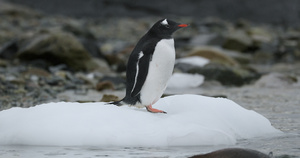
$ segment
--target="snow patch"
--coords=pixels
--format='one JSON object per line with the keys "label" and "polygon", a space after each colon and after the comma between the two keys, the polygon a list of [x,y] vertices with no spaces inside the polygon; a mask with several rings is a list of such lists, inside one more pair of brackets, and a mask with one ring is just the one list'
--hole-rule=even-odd
{"label": "snow patch", "polygon": [[190,57],[186,57],[177,59],[176,62],[177,63],[183,63],[197,66],[202,67],[209,63],[210,61],[211,60],[202,57],[196,56],[192,56]]}
{"label": "snow patch", "polygon": [[204,76],[199,74],[195,74],[179,73],[174,73],[171,77],[169,81],[168,80],[168,84],[167,88],[192,88],[199,87],[204,81]]}

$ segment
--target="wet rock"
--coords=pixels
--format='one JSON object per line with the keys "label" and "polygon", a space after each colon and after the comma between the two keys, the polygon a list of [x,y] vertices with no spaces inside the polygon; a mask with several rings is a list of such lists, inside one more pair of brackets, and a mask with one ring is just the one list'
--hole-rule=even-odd
{"label": "wet rock", "polygon": [[271,32],[267,29],[262,27],[252,27],[246,30],[246,31],[250,37],[253,41],[254,42],[258,44],[263,43],[268,43],[272,41],[274,37],[273,36]]}
{"label": "wet rock", "polygon": [[91,39],[96,39],[96,38],[92,32],[90,31],[88,27],[84,26],[85,25],[81,22],[76,20],[73,20],[63,25],[62,28],[64,31],[69,32],[73,34],[78,37],[86,39],[86,40]]}
{"label": "wet rock", "polygon": [[94,76],[92,75],[86,74],[79,72],[81,73],[76,73],[75,76],[76,78],[81,80],[82,81],[84,82],[81,84],[84,84],[88,86],[89,87],[95,87],[95,86],[97,82],[94,78]]}
{"label": "wet rock", "polygon": [[118,101],[119,99],[119,97],[114,95],[108,94],[104,94],[101,100],[101,102],[107,102]]}
{"label": "wet rock", "polygon": [[67,65],[63,64],[58,64],[60,65],[52,66],[51,66],[48,68],[50,72],[54,73],[58,71],[65,70],[67,69]]}
{"label": "wet rock", "polygon": [[253,53],[253,59],[252,63],[262,64],[269,63],[271,63],[270,64],[275,62],[275,53],[279,51],[278,46],[278,42],[274,41],[276,42],[262,43],[260,45],[259,51],[258,49],[255,53],[254,55]]}
{"label": "wet rock", "polygon": [[114,90],[115,88],[114,89],[114,84],[112,82],[108,81],[102,81],[98,82],[96,86],[96,90],[101,91],[107,89]]}
{"label": "wet rock", "polygon": [[0,58],[6,59],[8,60],[12,60],[15,56],[15,55],[17,52],[18,51],[17,40],[14,40],[7,42],[2,45],[2,47],[0,47]]}
{"label": "wet rock", "polygon": [[0,59],[0,67],[6,67],[8,63],[4,60]]}
{"label": "wet rock", "polygon": [[113,73],[110,66],[108,64],[104,59],[96,58],[92,58],[92,61],[97,65],[97,69],[96,67],[95,71],[100,72],[105,74],[109,74]]}
{"label": "wet rock", "polygon": [[60,71],[56,71],[54,74],[54,75],[59,77],[63,79],[67,79],[67,74],[68,72],[67,71],[59,70]]}
{"label": "wet rock", "polygon": [[193,50],[186,56],[198,56],[206,58],[213,62],[229,65],[235,66],[238,65],[238,62],[234,59],[229,56],[225,55],[227,54],[222,53],[222,50],[220,49],[215,48],[211,47],[207,47],[201,46],[203,47],[197,47]]}
{"label": "wet rock", "polygon": [[124,78],[117,76],[103,76],[100,81],[101,82],[107,81],[112,83],[114,88],[117,89],[124,89],[126,85],[124,84],[126,83],[125,78]]}
{"label": "wet rock", "polygon": [[119,55],[115,54],[108,54],[110,55],[106,55],[106,58],[107,60],[110,64],[113,70],[118,71],[116,72],[121,72],[126,70],[126,63],[123,58],[122,59]]}
{"label": "wet rock", "polygon": [[38,97],[40,102],[45,102],[49,100],[54,99],[54,96],[53,96],[55,92],[52,92],[52,96],[50,92],[50,95],[48,90],[48,92],[44,90],[45,91],[41,90],[39,93],[37,99]]}
{"label": "wet rock", "polygon": [[230,66],[222,64],[216,63],[210,63],[202,67],[193,67],[186,72],[191,73],[196,73],[201,74],[205,76],[205,80],[214,80],[218,81],[224,85],[235,86],[241,86],[245,84],[248,84],[254,80],[258,79],[261,76],[253,70],[235,66]]}
{"label": "wet rock", "polygon": [[276,52],[274,54],[275,58],[278,63],[278,61],[289,62],[295,62],[298,58],[299,60],[299,53],[300,49],[299,45],[300,41],[300,35],[297,39],[297,37],[292,37],[288,36],[284,38],[280,38],[277,46],[278,48]]}
{"label": "wet rock", "polygon": [[13,87],[18,87],[18,85],[23,85],[25,83],[25,79],[24,78],[20,78],[16,76],[12,75],[7,75],[5,78],[5,80],[13,84],[15,86]]}
{"label": "wet rock", "polygon": [[229,149],[224,149],[218,150],[210,153],[198,155],[196,155],[189,158],[272,158],[272,152],[268,155],[265,154],[261,152],[255,150],[249,149],[231,148],[227,148]]}
{"label": "wet rock", "polygon": [[270,73],[263,76],[257,81],[256,81],[254,85],[258,87],[275,88],[286,87],[290,87],[299,82],[297,78],[297,77],[290,75],[283,74],[274,72],[272,73]]}
{"label": "wet rock", "polygon": [[183,72],[192,73],[196,73],[204,75],[207,82],[213,80],[218,81],[224,85],[240,86],[246,84],[250,83],[252,81],[258,79],[259,75],[256,71],[246,66],[243,66],[232,57],[235,57],[241,61],[248,62],[252,58],[245,55],[231,51],[226,51],[220,48],[214,47],[200,46],[202,47],[197,47],[188,54],[188,56],[198,56],[203,57],[210,60],[210,63],[199,66],[196,65],[191,62],[189,63],[176,63],[175,70],[179,70]]}
{"label": "wet rock", "polygon": [[0,30],[0,56],[2,53],[1,54],[2,51],[1,46],[6,44],[7,42],[8,41],[9,41],[14,38],[14,37],[13,33],[11,33],[7,31]]}
{"label": "wet rock", "polygon": [[51,76],[53,77],[47,78],[45,79],[46,83],[51,86],[62,86],[64,84],[65,80],[61,78],[56,76]]}
{"label": "wet rock", "polygon": [[222,47],[227,49],[234,50],[241,52],[245,51],[251,46],[253,41],[252,40],[247,33],[243,30],[234,30],[236,31],[232,31],[225,34],[224,35],[225,40],[222,46]]}
{"label": "wet rock", "polygon": [[195,46],[209,45],[213,43],[212,41],[214,41],[218,38],[219,38],[217,34],[207,33],[205,34],[200,34],[193,37],[192,38],[190,41],[190,45]]}
{"label": "wet rock", "polygon": [[180,63],[176,63],[174,67],[174,72],[183,72],[187,73],[189,70],[198,68],[200,66],[198,66],[191,64],[186,63],[182,63],[178,62]]}
{"label": "wet rock", "polygon": [[29,18],[34,17],[41,17],[41,13],[38,12],[28,8],[20,5],[12,4],[2,1],[0,1],[0,15],[12,16],[17,17]]}
{"label": "wet rock", "polygon": [[101,48],[107,53],[104,53],[105,58],[108,63],[112,68],[114,70],[118,72],[122,72],[126,70],[127,61],[131,52],[134,48],[134,45],[127,45],[123,42],[117,42],[117,48],[109,48],[116,46],[108,43],[106,44]]}
{"label": "wet rock", "polygon": [[29,91],[33,91],[40,88],[39,84],[35,82],[31,81],[30,82],[26,82],[25,87],[24,86],[25,90]]}
{"label": "wet rock", "polygon": [[95,69],[99,66],[93,62],[91,57],[81,44],[76,37],[69,33],[58,31],[44,31],[46,32],[41,32],[33,35],[22,40],[20,40],[20,48],[17,55],[19,59],[27,61],[31,61],[37,59],[42,59],[47,62],[53,65],[62,64],[66,64],[70,69],[75,70],[91,70]]}
{"label": "wet rock", "polygon": [[235,51],[231,50],[221,49],[221,52],[226,55],[232,58],[240,64],[242,65],[246,65],[250,63],[252,63],[253,59],[253,55],[244,53],[242,53]]}
{"label": "wet rock", "polygon": [[97,42],[95,41],[97,40],[91,39],[83,39],[81,38],[80,40],[86,50],[90,53],[92,57],[100,58],[104,58],[104,56],[101,51],[100,47],[99,47]]}
{"label": "wet rock", "polygon": [[25,78],[29,78],[34,75],[35,76],[40,77],[44,77],[46,78],[51,76],[51,74],[43,69],[42,69],[35,67],[31,67],[26,70],[27,71],[22,72],[22,74]]}

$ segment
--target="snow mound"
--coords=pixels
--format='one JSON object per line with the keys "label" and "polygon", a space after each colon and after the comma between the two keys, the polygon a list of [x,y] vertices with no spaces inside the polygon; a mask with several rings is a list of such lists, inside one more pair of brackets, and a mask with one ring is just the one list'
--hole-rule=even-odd
{"label": "snow mound", "polygon": [[178,73],[174,73],[171,77],[168,82],[168,88],[192,88],[199,87],[204,81],[204,76],[202,75],[196,74]]}
{"label": "snow mound", "polygon": [[192,57],[187,57],[176,59],[176,63],[183,63],[192,65],[202,67],[209,63],[210,61],[209,59],[197,56],[190,56]]}
{"label": "snow mound", "polygon": [[153,107],[166,111],[169,114],[155,114],[147,112],[146,110],[133,107],[123,106],[119,107],[101,102],[94,103],[61,102],[44,104],[29,108],[13,108],[0,112],[0,145],[40,145],[63,146],[91,146],[95,145],[102,146],[178,146],[235,144],[237,140],[263,136],[276,135],[280,133],[280,131],[271,126],[270,122],[263,116],[251,110],[247,110],[230,100],[222,98],[214,98],[195,95],[176,95],[160,99]]}

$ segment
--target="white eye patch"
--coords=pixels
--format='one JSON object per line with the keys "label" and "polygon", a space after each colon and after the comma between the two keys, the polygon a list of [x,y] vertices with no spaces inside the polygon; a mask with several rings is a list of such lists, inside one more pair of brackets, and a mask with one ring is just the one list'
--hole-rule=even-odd
{"label": "white eye patch", "polygon": [[167,19],[166,19],[162,21],[161,24],[164,25],[168,25]]}

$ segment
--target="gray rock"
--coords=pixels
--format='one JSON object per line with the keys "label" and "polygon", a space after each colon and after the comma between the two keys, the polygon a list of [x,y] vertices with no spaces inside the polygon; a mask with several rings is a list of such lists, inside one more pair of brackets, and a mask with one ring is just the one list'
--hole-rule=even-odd
{"label": "gray rock", "polygon": [[278,73],[272,72],[274,73],[270,73],[263,76],[258,80],[256,81],[254,85],[258,87],[276,88],[286,87],[290,87],[297,83],[298,81],[297,77],[296,77],[289,75]]}
{"label": "gray rock", "polygon": [[110,81],[102,81],[98,82],[96,86],[96,90],[100,91],[108,89],[113,90],[115,90],[114,84]]}
{"label": "gray rock", "polygon": [[0,1],[0,15],[12,16],[17,17],[29,18],[34,17],[41,17],[41,13],[40,13],[36,11],[21,5],[17,5],[9,3],[2,1]]}
{"label": "gray rock", "polygon": [[254,42],[259,44],[262,43],[268,43],[272,41],[273,39],[274,41],[274,33],[270,30],[266,28],[260,27],[256,26],[258,27],[251,27],[248,29],[246,31],[249,36],[253,41]]}
{"label": "gray rock", "polygon": [[92,33],[89,29],[89,28],[84,26],[80,21],[76,21],[74,20],[70,22],[63,25],[62,28],[64,31],[69,32],[73,34],[78,37],[85,39],[96,39],[95,35],[93,34]]}
{"label": "gray rock", "polygon": [[16,52],[18,51],[17,40],[11,40],[11,41],[4,43],[0,48],[0,58],[11,60],[15,57]]}
{"label": "gray rock", "polygon": [[61,64],[66,64],[70,69],[75,70],[93,70],[98,68],[98,65],[94,62],[89,54],[75,36],[72,35],[72,34],[60,31],[48,31],[44,32],[41,32],[25,38],[19,41],[19,50],[17,54],[18,58],[25,61],[31,61],[37,59],[42,59],[47,62],[54,65]]}
{"label": "gray rock", "polygon": [[230,65],[235,66],[239,65],[237,61],[224,53],[223,53],[222,49],[220,49],[213,47],[202,46],[200,47],[196,47],[186,56],[198,56],[209,59],[210,61],[227,65]]}
{"label": "gray rock", "polygon": [[278,42],[274,41],[272,42],[266,43],[262,43],[260,44],[260,48],[257,50],[253,56],[253,63],[261,64],[270,63],[270,64],[275,62],[275,53],[279,51],[278,46]]}
{"label": "gray rock", "polygon": [[220,37],[216,34],[207,33],[205,34],[200,34],[193,37],[192,38],[190,41],[190,45],[195,46],[208,45],[214,43],[211,41],[215,41],[217,37],[218,38]]}
{"label": "gray rock", "polygon": [[193,67],[186,72],[191,73],[196,73],[201,74],[205,76],[205,80],[214,80],[218,81],[224,85],[235,86],[242,86],[242,85],[251,83],[254,80],[258,79],[261,76],[253,70],[246,69],[241,67],[224,65],[225,64],[214,63],[210,63],[202,67]]}
{"label": "gray rock", "polygon": [[24,72],[23,70],[22,75],[25,79],[26,78],[30,79],[32,75],[33,76],[42,77],[47,78],[51,76],[51,74],[45,70],[40,68],[34,67],[29,67],[31,68],[27,68]]}
{"label": "gray rock", "polygon": [[86,50],[90,53],[92,57],[101,58],[105,57],[104,56],[100,50],[100,46],[99,48],[98,44],[95,39],[86,39],[80,38],[80,41],[83,45]]}
{"label": "gray rock", "polygon": [[8,64],[5,60],[0,59],[0,67],[6,67]]}
{"label": "gray rock", "polygon": [[253,42],[252,40],[247,33],[243,30],[236,30],[229,32],[225,34],[224,35],[225,40],[222,46],[222,47],[227,49],[234,50],[242,52],[246,50],[251,46]]}
{"label": "gray rock", "polygon": [[99,101],[104,102],[108,102],[117,101],[121,99],[117,96],[110,94],[104,94],[101,100]]}
{"label": "gray rock", "polygon": [[244,65],[248,64],[253,62],[253,55],[244,53],[242,53],[232,50],[222,49],[222,51],[221,52],[226,55],[232,58],[238,62],[239,64]]}
{"label": "gray rock", "polygon": [[97,66],[98,67],[94,70],[105,74],[109,74],[113,73],[110,67],[107,62],[103,59],[97,58],[92,58],[92,62],[94,62]]}
{"label": "gray rock", "polygon": [[196,155],[189,158],[272,158],[272,152],[268,155],[265,154],[261,152],[254,150],[250,149],[232,148],[225,148],[227,149],[223,149],[215,151],[206,154]]}
{"label": "gray rock", "polygon": [[100,83],[103,82],[108,82],[112,83],[114,88],[117,89],[124,89],[126,85],[125,86],[126,82],[125,79],[120,77],[121,76],[114,76],[116,77],[112,76],[103,76],[100,81]]}

